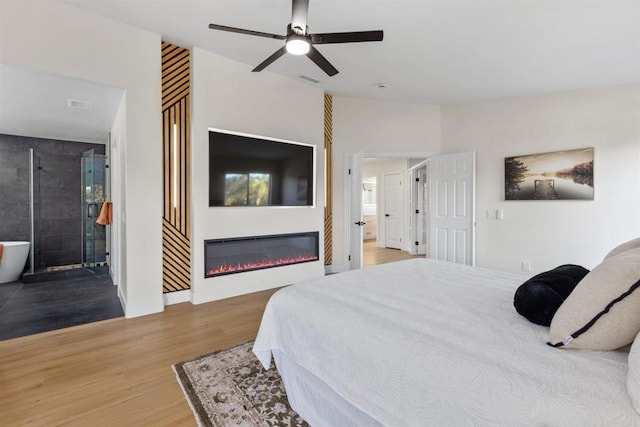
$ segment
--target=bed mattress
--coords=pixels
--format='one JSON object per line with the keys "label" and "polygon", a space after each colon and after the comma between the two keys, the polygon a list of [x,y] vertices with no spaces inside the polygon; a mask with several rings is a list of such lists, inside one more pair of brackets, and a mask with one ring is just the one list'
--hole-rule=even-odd
{"label": "bed mattress", "polygon": [[[547,346],[548,328],[530,323],[513,310],[513,293],[524,277],[517,275],[427,259],[412,259],[329,276],[288,287],[277,292],[267,305],[253,351],[267,369],[271,366],[272,353],[285,358],[288,365],[329,389],[340,400],[383,426],[547,425],[562,426],[640,426],[640,418],[631,406],[626,390],[627,351],[604,352],[558,349]],[[308,417],[312,425],[322,417],[321,411]]]}

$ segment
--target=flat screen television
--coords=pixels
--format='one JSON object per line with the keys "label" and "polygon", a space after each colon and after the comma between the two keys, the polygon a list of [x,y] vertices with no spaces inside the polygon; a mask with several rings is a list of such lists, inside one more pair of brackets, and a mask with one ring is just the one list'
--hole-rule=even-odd
{"label": "flat screen television", "polygon": [[315,199],[315,146],[307,144],[221,130],[209,129],[209,207],[262,206],[313,206]]}

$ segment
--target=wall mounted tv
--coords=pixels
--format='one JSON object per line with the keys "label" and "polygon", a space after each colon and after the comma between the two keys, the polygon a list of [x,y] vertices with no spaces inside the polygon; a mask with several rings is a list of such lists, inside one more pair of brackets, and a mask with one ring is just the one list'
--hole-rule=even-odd
{"label": "wall mounted tv", "polygon": [[306,144],[209,128],[209,207],[262,206],[313,206],[315,199],[315,146]]}

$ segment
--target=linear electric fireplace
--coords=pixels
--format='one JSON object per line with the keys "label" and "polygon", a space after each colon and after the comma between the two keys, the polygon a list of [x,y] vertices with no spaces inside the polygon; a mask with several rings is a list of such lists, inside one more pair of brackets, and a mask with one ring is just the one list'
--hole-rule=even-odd
{"label": "linear electric fireplace", "polygon": [[319,260],[319,232],[314,232],[300,233],[206,240],[205,245],[205,278],[275,267],[315,261]]}

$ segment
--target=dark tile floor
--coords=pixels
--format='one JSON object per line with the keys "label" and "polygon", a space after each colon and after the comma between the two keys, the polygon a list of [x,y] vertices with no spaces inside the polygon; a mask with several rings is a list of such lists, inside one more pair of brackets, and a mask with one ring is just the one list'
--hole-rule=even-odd
{"label": "dark tile floor", "polygon": [[93,276],[34,283],[24,283],[20,281],[0,284],[0,340],[4,340],[107,319],[124,316],[120,302],[117,296],[117,288],[112,282],[108,275]]}

